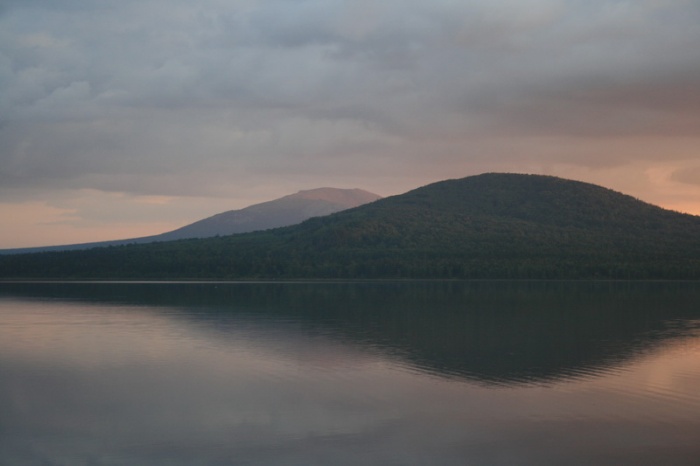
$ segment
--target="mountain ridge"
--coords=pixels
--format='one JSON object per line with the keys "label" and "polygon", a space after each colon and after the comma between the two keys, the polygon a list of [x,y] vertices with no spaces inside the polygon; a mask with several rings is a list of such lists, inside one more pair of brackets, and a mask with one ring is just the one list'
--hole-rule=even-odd
{"label": "mountain ridge", "polygon": [[274,200],[252,205],[242,209],[223,212],[177,229],[157,236],[158,240],[168,241],[177,239],[198,238],[263,230],[296,224],[312,217],[326,215],[374,201],[380,199],[378,195],[359,189],[343,189],[326,187],[300,191]]}
{"label": "mountain ridge", "polygon": [[387,197],[359,207],[307,220],[297,225],[224,237],[97,249],[88,252],[40,257],[18,256],[15,263],[0,257],[0,276],[34,276],[110,278],[197,278],[201,279],[300,278],[532,278],[700,279],[700,217],[663,209],[609,189],[583,182],[539,175],[491,173],[438,182],[395,196]]}
{"label": "mountain ridge", "polygon": [[255,204],[241,209],[227,211],[202,219],[168,232],[144,237],[64,245],[6,249],[0,249],[0,254],[16,254],[55,251],[88,249],[98,247],[118,246],[130,244],[139,244],[193,238],[201,238],[262,230],[297,224],[311,217],[325,215],[361,205],[382,198],[378,195],[356,188],[347,189],[323,187],[313,189],[303,190],[273,200]]}

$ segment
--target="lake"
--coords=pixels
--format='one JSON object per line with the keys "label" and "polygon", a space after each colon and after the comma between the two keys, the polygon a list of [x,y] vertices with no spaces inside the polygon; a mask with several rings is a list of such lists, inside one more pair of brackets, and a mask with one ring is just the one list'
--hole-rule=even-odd
{"label": "lake", "polygon": [[392,282],[339,283],[0,283],[0,465],[642,465],[700,465],[700,282]]}

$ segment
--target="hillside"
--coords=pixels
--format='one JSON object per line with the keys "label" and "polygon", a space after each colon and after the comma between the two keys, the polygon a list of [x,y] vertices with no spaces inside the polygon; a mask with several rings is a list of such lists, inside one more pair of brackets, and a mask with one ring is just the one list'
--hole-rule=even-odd
{"label": "hillside", "polygon": [[700,217],[668,211],[599,186],[547,176],[507,174],[488,174],[436,183],[412,191],[324,217],[313,218],[298,225],[261,232],[199,240],[190,240],[60,253],[0,257],[0,277],[121,278],[577,278],[700,278]]}
{"label": "hillside", "polygon": [[11,254],[89,249],[98,247],[117,246],[131,244],[140,244],[191,238],[204,238],[263,230],[297,224],[312,217],[327,215],[377,200],[381,196],[359,189],[341,189],[328,187],[301,191],[270,201],[257,204],[238,210],[231,210],[203,219],[169,232],[151,236],[119,240],[85,243],[81,244],[0,250],[0,254]]}
{"label": "hillside", "polygon": [[317,188],[319,189],[306,190],[271,201],[253,205],[244,209],[227,211],[199,221],[170,232],[154,237],[158,241],[164,241],[189,238],[202,238],[263,230],[297,224],[312,217],[327,215],[377,200],[380,196],[358,189]]}

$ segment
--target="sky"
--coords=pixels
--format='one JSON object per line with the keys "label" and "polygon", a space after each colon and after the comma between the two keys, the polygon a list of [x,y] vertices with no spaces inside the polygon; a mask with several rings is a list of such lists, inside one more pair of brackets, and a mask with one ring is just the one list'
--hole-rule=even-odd
{"label": "sky", "polygon": [[437,181],[489,172],[543,173],[598,184],[671,209],[700,215],[700,0],[689,0],[196,0],[0,0],[0,248],[64,244],[135,237],[165,232],[211,215],[315,187],[361,188],[387,197]]}

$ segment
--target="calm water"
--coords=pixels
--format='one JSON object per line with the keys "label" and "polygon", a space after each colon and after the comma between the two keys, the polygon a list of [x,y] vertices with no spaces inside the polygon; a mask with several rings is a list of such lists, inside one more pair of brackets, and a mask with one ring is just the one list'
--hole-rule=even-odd
{"label": "calm water", "polygon": [[0,284],[0,464],[5,465],[694,465],[700,464],[700,283],[384,282],[380,283]]}

